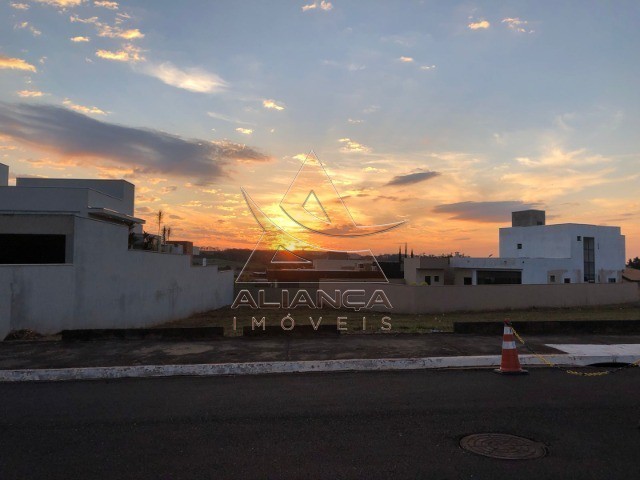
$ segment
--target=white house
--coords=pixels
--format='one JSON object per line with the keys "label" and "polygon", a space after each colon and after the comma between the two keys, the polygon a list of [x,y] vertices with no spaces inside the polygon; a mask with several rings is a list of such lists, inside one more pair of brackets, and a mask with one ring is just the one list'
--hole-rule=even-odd
{"label": "white house", "polygon": [[227,305],[233,301],[233,274],[229,271],[218,272],[217,267],[192,266],[191,256],[160,253],[154,251],[130,249],[130,233],[141,232],[144,221],[134,216],[135,186],[123,180],[85,180],[18,178],[15,186],[8,186],[8,168],[0,163],[0,340],[11,330],[32,329],[42,333],[54,333],[64,329],[142,327],[185,317],[194,313]]}
{"label": "white house", "polygon": [[444,285],[517,284],[590,283],[618,283],[622,281],[622,273],[625,267],[625,238],[618,227],[572,224],[545,225],[545,212],[536,210],[513,212],[512,227],[499,229],[499,258],[476,258],[462,257],[440,258],[419,257],[405,259],[405,279],[408,284]]}

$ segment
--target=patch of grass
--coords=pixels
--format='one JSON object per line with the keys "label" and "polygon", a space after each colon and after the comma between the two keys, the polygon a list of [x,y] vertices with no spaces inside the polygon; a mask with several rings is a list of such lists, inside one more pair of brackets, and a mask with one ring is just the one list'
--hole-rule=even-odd
{"label": "patch of grass", "polygon": [[[554,308],[518,310],[507,310],[484,312],[462,312],[431,314],[399,314],[391,312],[382,312],[324,309],[317,310],[299,309],[295,310],[273,309],[265,309],[251,310],[247,308],[232,310],[228,307],[198,314],[182,320],[162,324],[158,327],[178,327],[219,326],[224,327],[226,336],[240,336],[245,325],[251,327],[253,316],[259,322],[263,316],[267,326],[279,326],[282,318],[289,314],[295,321],[296,325],[311,325],[309,317],[317,324],[319,317],[322,317],[322,325],[336,325],[338,317],[345,317],[347,330],[342,333],[355,334],[382,333],[382,318],[386,316],[391,318],[391,332],[406,333],[453,332],[453,322],[501,321],[508,318],[513,321],[566,321],[589,320],[640,320],[640,303],[628,304],[591,307]],[[233,329],[233,320],[236,316],[236,330]],[[363,317],[367,318],[363,329]]]}

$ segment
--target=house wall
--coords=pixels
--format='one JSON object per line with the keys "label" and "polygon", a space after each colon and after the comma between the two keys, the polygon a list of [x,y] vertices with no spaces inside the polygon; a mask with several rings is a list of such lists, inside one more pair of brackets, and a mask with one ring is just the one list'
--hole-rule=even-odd
{"label": "house wall", "polygon": [[9,168],[7,165],[0,163],[0,187],[4,187],[8,186],[9,182]]}
{"label": "house wall", "polygon": [[189,255],[175,255],[128,249],[128,227],[76,216],[67,216],[73,219],[75,235],[72,265],[0,265],[0,339],[11,330],[29,328],[45,334],[55,333],[63,329],[92,328],[125,328],[142,327],[182,318],[198,312],[230,305],[233,300],[233,272],[227,271],[219,272],[216,266],[206,267],[192,266]]}
{"label": "house wall", "polygon": [[133,215],[133,204],[128,204],[117,198],[91,189],[81,188],[26,187],[18,186],[14,187],[0,187],[0,212],[25,212],[29,213],[48,212],[55,212],[76,213],[88,217],[89,207],[98,207],[105,208],[129,215]]}
{"label": "house wall", "polygon": [[556,275],[556,283],[563,283],[564,278],[570,278],[572,283],[580,283],[582,271],[574,269],[575,263],[571,258],[476,258],[460,257],[451,259],[451,264],[456,270],[461,269],[460,273],[456,272],[456,285],[463,285],[463,276],[474,276],[473,286],[477,284],[476,279],[476,270],[520,270],[522,274],[522,284],[550,284],[549,277],[552,274]]}
{"label": "house wall", "polygon": [[[431,286],[440,286],[445,284],[445,271],[436,269],[423,269],[421,268],[416,270],[416,284],[425,284],[425,277],[430,275],[431,279]],[[438,281],[436,283],[435,279],[436,275],[438,277]]]}
{"label": "house wall", "polygon": [[89,189],[90,201],[88,206],[109,208],[128,215],[133,216],[134,210],[135,186],[124,180],[69,179],[43,178],[18,178],[16,181],[16,187],[33,187],[46,188],[55,190],[64,189]]}
{"label": "house wall", "polygon": [[[595,238],[595,260],[596,282],[607,283],[609,278],[615,278],[617,283],[621,281],[621,273],[625,265],[625,238],[618,227],[612,227],[576,224],[561,224],[556,225],[504,228],[500,229],[500,257],[515,258],[544,259],[568,259],[565,268],[570,273],[573,282],[583,282],[583,240],[578,241],[578,238],[591,237]],[[517,249],[517,244],[522,244],[522,249]]]}
{"label": "house wall", "polygon": [[407,284],[414,284],[418,283],[418,274],[417,270],[420,265],[420,257],[408,258],[404,259],[404,278]]}

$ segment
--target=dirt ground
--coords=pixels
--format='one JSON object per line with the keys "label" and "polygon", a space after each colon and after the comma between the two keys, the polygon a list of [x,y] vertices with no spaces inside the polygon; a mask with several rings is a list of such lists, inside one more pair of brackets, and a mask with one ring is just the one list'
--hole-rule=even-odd
{"label": "dirt ground", "polygon": [[[225,330],[225,335],[230,336],[242,335],[243,327],[252,325],[252,316],[258,323],[264,316],[266,325],[279,327],[283,318],[290,315],[284,322],[285,327],[290,327],[292,317],[296,326],[316,324],[322,316],[321,325],[337,326],[338,317],[346,317],[341,319],[341,326],[347,329],[341,333],[357,334],[381,332],[391,324],[391,331],[397,333],[453,332],[453,322],[501,321],[508,318],[513,321],[631,320],[640,320],[640,303],[579,308],[535,309],[480,312],[466,312],[431,314],[399,314],[391,312],[381,312],[325,309],[319,310],[300,309],[296,310],[270,309],[262,309],[254,310],[247,308],[232,310],[228,307],[197,314],[185,319],[161,324],[159,327],[181,327],[222,326]],[[383,317],[388,317],[383,324]],[[234,331],[234,316],[236,327]]]}

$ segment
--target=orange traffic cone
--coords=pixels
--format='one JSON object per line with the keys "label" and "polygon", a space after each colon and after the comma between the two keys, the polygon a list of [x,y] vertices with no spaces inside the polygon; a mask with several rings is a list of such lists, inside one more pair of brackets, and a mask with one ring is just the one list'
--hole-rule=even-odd
{"label": "orange traffic cone", "polygon": [[528,374],[527,370],[522,369],[519,360],[512,328],[511,324],[508,320],[504,320],[504,327],[501,364],[500,368],[493,370],[497,373],[504,374]]}

